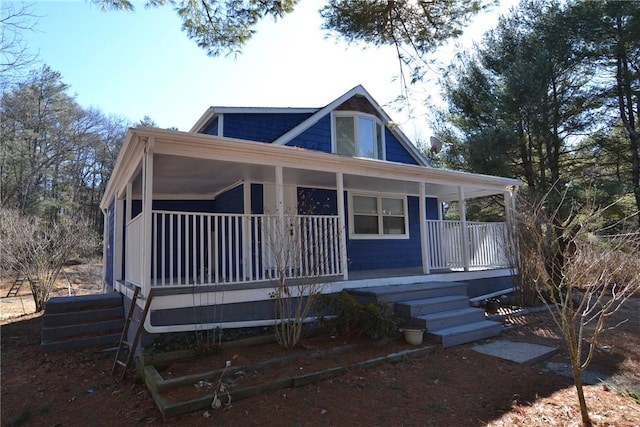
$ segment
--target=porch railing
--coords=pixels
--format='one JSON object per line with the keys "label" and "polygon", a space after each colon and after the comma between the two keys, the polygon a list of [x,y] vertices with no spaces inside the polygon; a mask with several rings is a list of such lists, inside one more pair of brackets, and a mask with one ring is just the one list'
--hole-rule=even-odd
{"label": "porch railing", "polygon": [[337,216],[285,216],[282,222],[278,216],[260,215],[194,213],[162,211],[152,211],[152,286],[174,286],[241,283],[275,279],[282,274],[289,278],[298,278],[339,275],[343,273],[340,251],[339,224]]}
{"label": "porch railing", "polygon": [[126,236],[125,257],[126,261],[125,266],[125,279],[129,282],[139,286],[142,284],[142,257],[143,225],[143,215],[139,214],[128,222],[126,225]]}
{"label": "porch railing", "polygon": [[[429,250],[430,269],[435,270],[440,269],[491,268],[508,267],[509,265],[506,249],[508,227],[505,222],[467,222],[467,242],[463,230],[463,225],[461,221],[449,221],[427,220],[427,239]],[[464,250],[465,244],[469,259],[469,265],[465,265]]]}

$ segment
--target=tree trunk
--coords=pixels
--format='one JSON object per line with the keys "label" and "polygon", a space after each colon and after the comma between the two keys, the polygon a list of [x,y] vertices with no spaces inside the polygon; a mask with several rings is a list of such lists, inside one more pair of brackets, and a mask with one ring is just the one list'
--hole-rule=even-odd
{"label": "tree trunk", "polygon": [[573,374],[575,386],[577,393],[579,402],[581,415],[583,426],[587,427],[591,427],[592,425],[588,411],[584,394],[583,386],[580,369],[572,363],[573,370]]}
{"label": "tree trunk", "polygon": [[[624,127],[627,132],[629,138],[632,157],[632,186],[637,207],[640,211],[640,135],[636,128],[636,122],[633,105],[633,92],[631,86],[632,77],[629,68],[626,46],[624,45],[622,31],[623,27],[620,16],[617,19],[617,26],[619,41],[617,60],[616,84],[617,88],[619,113]],[[640,112],[640,98],[636,100]],[[640,224],[640,215],[638,219]]]}

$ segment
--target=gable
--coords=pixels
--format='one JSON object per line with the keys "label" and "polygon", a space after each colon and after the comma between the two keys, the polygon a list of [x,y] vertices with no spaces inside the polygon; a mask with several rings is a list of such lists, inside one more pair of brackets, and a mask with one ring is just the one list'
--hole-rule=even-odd
{"label": "gable", "polygon": [[335,108],[336,111],[356,111],[365,113],[370,114],[375,116],[379,119],[384,122],[384,119],[379,112],[364,96],[360,95],[355,95]]}
{"label": "gable", "polygon": [[[311,149],[306,144],[304,138],[299,138],[309,130],[317,126],[326,126],[326,123],[320,123],[329,117],[330,129],[335,126],[332,122],[333,112],[343,115],[348,112],[376,117],[384,128],[384,137],[389,134],[393,135],[390,146],[385,140],[385,150],[389,148],[392,155],[384,160],[426,166],[430,166],[428,161],[402,132],[397,126],[391,126],[392,120],[361,85],[355,87],[312,115],[306,120],[277,139],[272,143],[282,145],[293,145]],[[333,150],[335,136],[333,131],[331,137],[331,144]],[[323,146],[325,152],[333,152],[326,150],[326,146]]]}

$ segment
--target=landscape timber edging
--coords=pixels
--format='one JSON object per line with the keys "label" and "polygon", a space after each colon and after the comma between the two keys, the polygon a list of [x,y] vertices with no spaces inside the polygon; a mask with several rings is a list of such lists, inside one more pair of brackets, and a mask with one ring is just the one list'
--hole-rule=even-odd
{"label": "landscape timber edging", "polygon": [[[386,363],[397,363],[412,358],[428,354],[433,352],[433,347],[428,346],[406,350],[399,352],[357,363],[348,367],[336,367],[296,376],[280,378],[263,384],[230,390],[229,394],[232,402],[250,397],[270,391],[287,388],[300,387],[304,386],[342,375],[350,369],[367,369]],[[198,398],[183,402],[170,402],[160,395],[159,388],[164,390],[184,385],[180,382],[184,377],[176,378],[172,387],[157,387],[160,383],[168,381],[163,379],[153,366],[146,366],[144,370],[145,381],[163,418],[190,413],[200,410],[211,409],[211,403],[215,396],[213,393]],[[228,402],[228,396],[223,392],[216,395],[223,405]],[[190,382],[194,376],[190,375]]]}

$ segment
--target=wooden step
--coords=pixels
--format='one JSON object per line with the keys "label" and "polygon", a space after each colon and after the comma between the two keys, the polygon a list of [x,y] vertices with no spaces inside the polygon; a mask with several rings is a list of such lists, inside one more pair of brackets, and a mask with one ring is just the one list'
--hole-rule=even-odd
{"label": "wooden step", "polygon": [[118,292],[108,294],[96,294],[77,296],[52,298],[46,303],[42,329],[41,350],[44,353],[82,349],[99,346],[105,347],[117,345],[120,338],[120,332],[124,323],[124,313],[122,297]]}
{"label": "wooden step", "polygon": [[67,339],[71,337],[90,334],[97,335],[101,335],[107,333],[111,333],[114,331],[121,331],[124,324],[124,320],[121,315],[121,319],[114,319],[103,321],[80,324],[73,324],[64,326],[48,327],[42,327],[42,342],[48,342]]}
{"label": "wooden step", "polygon": [[467,295],[448,295],[437,297],[399,302],[395,303],[395,312],[399,317],[406,318],[414,317],[441,312],[453,310],[467,308],[469,307],[469,301]]}
{"label": "wooden step", "polygon": [[122,307],[122,295],[113,291],[112,293],[102,294],[94,294],[77,296],[59,297],[52,297],[46,304],[45,309],[45,313],[51,314],[66,313],[77,311],[85,311],[91,309],[99,308],[102,309],[112,307]]}
{"label": "wooden step", "polygon": [[467,289],[467,284],[462,282],[427,282],[419,283],[358,288],[346,289],[347,292],[352,295],[359,301],[363,303],[368,303],[376,300],[389,303],[395,303],[401,301],[405,301],[452,295],[466,295]]}
{"label": "wooden step", "polygon": [[442,347],[444,348],[476,341],[496,336],[500,334],[502,330],[501,323],[485,320],[432,331],[428,331],[428,336],[436,341],[441,343]]}
{"label": "wooden step", "polygon": [[421,327],[428,331],[442,329],[469,323],[472,323],[485,320],[484,310],[470,307],[418,316],[411,320],[411,323]]}
{"label": "wooden step", "polygon": [[46,311],[43,317],[43,325],[46,327],[54,327],[71,325],[76,324],[82,324],[92,322],[104,321],[114,319],[123,319],[123,310],[122,306],[115,306],[117,307],[99,308],[94,310],[80,311],[76,311],[61,313],[50,313]]}
{"label": "wooden step", "polygon": [[66,351],[83,349],[97,347],[112,347],[118,344],[120,337],[120,332],[114,334],[95,336],[77,339],[72,339],[61,341],[45,342],[41,342],[41,352],[45,354],[57,351]]}

